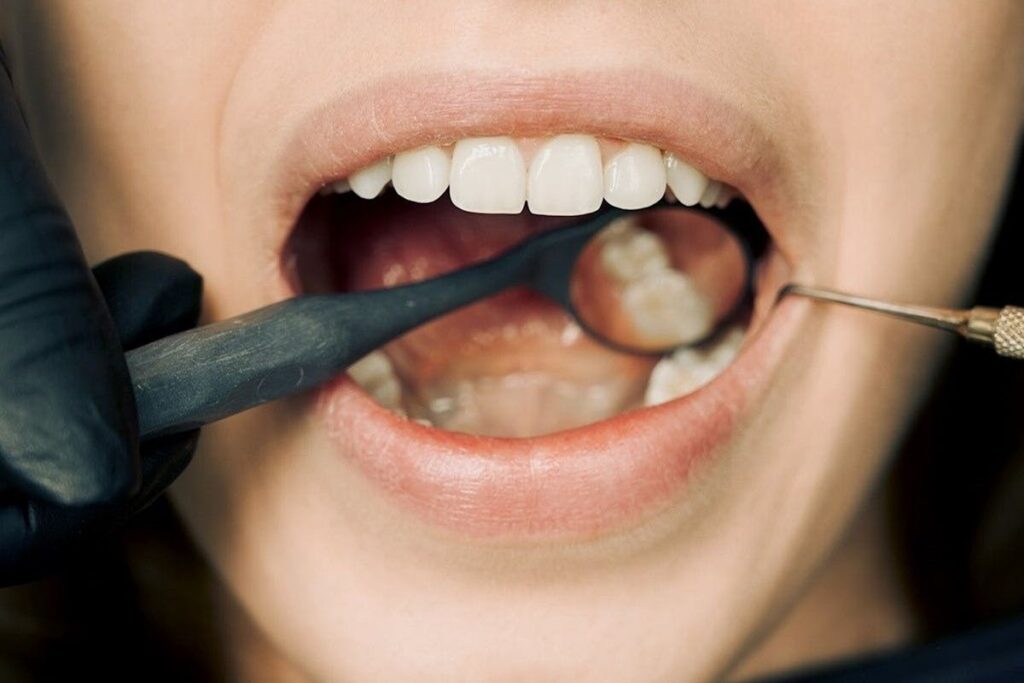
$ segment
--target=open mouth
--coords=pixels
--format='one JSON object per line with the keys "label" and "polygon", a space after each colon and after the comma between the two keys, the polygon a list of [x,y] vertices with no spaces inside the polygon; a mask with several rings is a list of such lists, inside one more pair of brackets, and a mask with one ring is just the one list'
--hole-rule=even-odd
{"label": "open mouth", "polygon": [[[616,222],[613,236],[596,243],[598,267],[621,283],[624,313],[650,327],[708,328],[708,295],[695,292],[690,277],[668,267],[667,248],[644,223],[673,221],[677,230],[714,221],[722,225],[705,229],[727,233],[732,222],[743,221],[743,232],[761,239],[766,233],[739,193],[671,153],[650,145],[578,134],[534,138],[468,138],[449,145],[424,147],[394,154],[320,188],[305,207],[284,251],[293,287],[301,293],[330,293],[396,286],[431,278],[488,259],[533,235],[558,228],[593,213],[605,204],[634,212]],[[558,304],[532,291],[521,289],[503,293],[436,320],[401,337],[352,366],[348,373],[381,407],[424,426],[477,435],[527,438],[580,427],[629,411],[679,398],[710,382],[734,359],[754,319],[741,315],[706,343],[657,358],[613,350],[585,332],[574,318]],[[678,205],[678,211],[656,213],[644,211],[657,203]],[[715,208],[714,220],[701,210]]]}
{"label": "open mouth", "polygon": [[[379,106],[383,93],[349,95],[311,119],[291,168],[310,169],[304,189],[292,191],[295,220],[280,253],[281,271],[291,294],[353,291],[416,282],[495,256],[533,235],[574,223],[607,205],[630,211],[625,220],[642,228],[648,206],[667,201],[679,207],[679,220],[744,221],[753,222],[767,244],[757,264],[754,293],[744,314],[704,344],[658,357],[621,353],[590,337],[562,307],[529,289],[513,289],[454,312],[410,332],[368,356],[319,393],[318,411],[337,450],[358,464],[371,480],[426,520],[465,536],[530,539],[601,534],[631,524],[676,498],[693,475],[726,441],[767,382],[796,318],[790,305],[775,306],[775,292],[786,280],[789,261],[757,219],[760,211],[743,186],[768,170],[753,166],[770,156],[765,149],[742,149],[750,135],[735,133],[737,168],[734,176],[722,175],[700,144],[671,144],[672,133],[643,135],[644,119],[660,116],[651,95],[632,112],[637,122],[626,136],[609,135],[614,119],[597,121],[593,133],[554,132],[550,111],[520,115],[527,125],[494,123],[507,115],[476,101],[471,109],[479,119],[448,127],[448,138],[429,129],[432,116],[443,130],[446,113],[465,102],[440,102],[428,79],[416,84],[401,83],[393,88],[404,107],[430,101],[433,114]],[[588,78],[536,83],[537,92],[515,91],[526,100],[543,103],[554,86],[562,108],[555,118],[565,121],[600,88],[614,88],[621,116],[629,115],[624,81],[603,75],[599,82]],[[657,256],[629,224],[616,237],[618,271],[648,275]],[[337,135],[337,118],[345,118],[377,144],[377,153],[363,149],[339,160],[340,139],[318,150],[312,141]],[[685,106],[699,113],[703,96],[693,97]],[[638,313],[658,322],[658,308]],[[693,326],[693,314],[676,321]],[[488,125],[507,134],[488,135]],[[369,106],[373,116],[354,114]]]}

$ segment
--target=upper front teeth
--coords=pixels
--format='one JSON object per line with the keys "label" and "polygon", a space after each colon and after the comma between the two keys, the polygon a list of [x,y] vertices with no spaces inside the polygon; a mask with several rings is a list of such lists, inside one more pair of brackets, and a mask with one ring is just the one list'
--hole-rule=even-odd
{"label": "upper front teeth", "polygon": [[595,138],[585,135],[559,135],[543,144],[534,156],[529,168],[527,194],[528,203],[531,213],[542,215],[580,215],[596,211],[600,207],[603,197],[603,184],[600,147]]}
{"label": "upper front teeth", "polygon": [[686,206],[723,206],[733,197],[729,190],[675,155],[645,144],[600,142],[591,135],[567,134],[525,144],[533,152],[525,159],[519,142],[509,137],[466,138],[449,147],[430,146],[404,152],[379,161],[324,189],[338,193],[350,190],[362,198],[373,199],[391,182],[399,196],[415,202],[432,202],[449,190],[452,202],[466,212],[516,214],[528,204],[530,212],[539,215],[582,215],[598,210],[602,201],[623,209],[638,209],[653,205],[666,195]]}
{"label": "upper front teeth", "polygon": [[511,138],[503,137],[464,139],[454,145],[450,177],[450,195],[453,204],[466,211],[490,214],[515,214],[521,212],[526,201],[526,171],[524,162],[518,146]]}

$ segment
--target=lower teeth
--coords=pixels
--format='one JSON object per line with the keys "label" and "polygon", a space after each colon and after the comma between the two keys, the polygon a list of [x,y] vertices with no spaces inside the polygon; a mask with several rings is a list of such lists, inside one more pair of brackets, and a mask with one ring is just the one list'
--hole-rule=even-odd
{"label": "lower teeth", "polygon": [[[618,387],[561,380],[546,373],[520,373],[497,377],[481,377],[432,388],[430,397],[411,397],[404,392],[390,360],[383,351],[374,351],[349,368],[349,374],[376,402],[397,415],[410,418],[419,424],[463,432],[507,436],[531,436],[580,426],[611,416],[637,405],[617,405],[617,397],[629,394]],[[736,355],[744,339],[745,329],[737,326],[725,331],[713,341],[698,348],[682,348],[663,358],[654,366],[642,397],[642,406],[651,406],[667,402],[695,391],[712,380],[726,368]]]}
{"label": "lower teeth", "polygon": [[712,380],[724,370],[735,357],[742,343],[746,331],[737,325],[725,331],[713,342],[698,348],[681,348],[657,363],[650,376],[644,398],[644,405],[649,406],[665,403],[697,390]]}
{"label": "lower teeth", "polygon": [[383,352],[378,350],[370,353],[348,368],[348,375],[382,406],[399,415],[406,415],[402,406],[402,388],[389,357]]}

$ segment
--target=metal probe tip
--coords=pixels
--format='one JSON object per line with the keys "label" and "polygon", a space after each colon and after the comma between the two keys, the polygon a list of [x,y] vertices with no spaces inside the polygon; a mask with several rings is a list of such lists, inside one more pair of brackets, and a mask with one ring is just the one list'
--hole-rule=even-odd
{"label": "metal probe tip", "polygon": [[801,296],[821,301],[839,304],[880,313],[903,320],[957,333],[966,338],[992,346],[1000,356],[1024,360],[1024,308],[1009,305],[1001,308],[980,307],[964,310],[921,306],[887,302],[849,294],[832,290],[788,283],[779,290],[777,302],[788,296]]}

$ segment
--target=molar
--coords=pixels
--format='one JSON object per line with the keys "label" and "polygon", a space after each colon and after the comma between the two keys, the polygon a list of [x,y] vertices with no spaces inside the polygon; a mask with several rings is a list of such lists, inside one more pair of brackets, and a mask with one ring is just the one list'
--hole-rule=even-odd
{"label": "molar", "polygon": [[705,385],[717,376],[730,364],[737,354],[742,344],[745,332],[741,327],[736,326],[723,333],[721,337],[705,347],[699,348],[682,348],[658,362],[651,374],[645,394],[644,405],[649,406],[665,403],[692,392]]}
{"label": "molar", "polygon": [[646,275],[627,284],[622,294],[623,307],[640,337],[656,343],[661,340],[698,340],[707,336],[714,327],[713,312],[709,303],[690,277],[671,267]]}
{"label": "molar", "polygon": [[669,254],[663,242],[659,236],[638,226],[632,217],[627,216],[612,222],[602,235],[602,242],[600,254],[603,270],[622,284],[637,280],[670,267]]}

